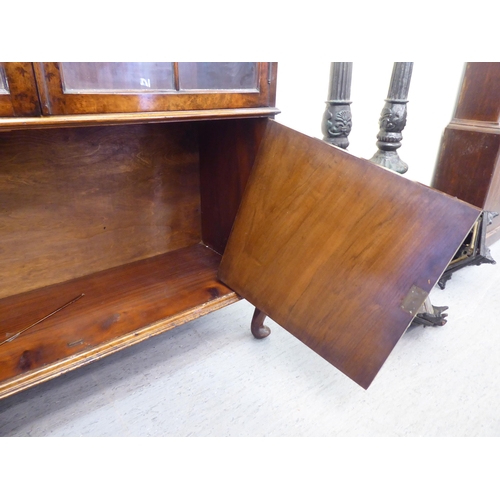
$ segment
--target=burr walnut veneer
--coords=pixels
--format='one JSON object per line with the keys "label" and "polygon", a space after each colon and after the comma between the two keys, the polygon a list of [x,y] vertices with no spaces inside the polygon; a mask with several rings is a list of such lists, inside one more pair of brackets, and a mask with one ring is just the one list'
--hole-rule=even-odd
{"label": "burr walnut veneer", "polygon": [[3,67],[37,81],[40,115],[7,104],[16,100],[16,85],[11,85],[0,127],[0,395],[7,396],[244,298],[275,320],[363,387],[368,387],[478,217],[478,209],[274,122],[275,64],[259,64],[256,92],[232,97],[213,94],[161,96],[154,108],[152,93],[145,98],[146,108],[123,113],[119,106],[141,103],[141,98],[109,100],[102,96],[65,99],[56,62],[23,66],[11,62]]}

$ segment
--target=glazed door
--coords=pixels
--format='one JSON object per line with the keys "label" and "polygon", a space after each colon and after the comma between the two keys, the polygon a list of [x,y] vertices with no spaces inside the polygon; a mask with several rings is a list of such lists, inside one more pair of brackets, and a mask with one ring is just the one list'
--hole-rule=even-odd
{"label": "glazed door", "polygon": [[276,76],[276,65],[272,63],[239,62],[60,62],[56,63],[35,63],[36,76],[43,102],[43,114],[54,115],[96,113],[141,112],[260,107],[274,106],[273,81]]}
{"label": "glazed door", "polygon": [[28,63],[5,62],[0,64],[0,117],[40,116],[40,107],[32,64]]}
{"label": "glazed door", "polygon": [[443,272],[480,214],[479,209],[412,181],[318,140],[303,135],[270,120],[220,267],[219,278],[238,293],[364,388],[369,386]]}

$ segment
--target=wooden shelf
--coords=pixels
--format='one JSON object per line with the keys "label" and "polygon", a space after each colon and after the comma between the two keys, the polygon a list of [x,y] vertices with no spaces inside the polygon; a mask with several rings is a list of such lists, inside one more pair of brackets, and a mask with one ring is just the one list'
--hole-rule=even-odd
{"label": "wooden shelf", "polygon": [[239,300],[237,294],[218,281],[216,276],[221,256],[203,245],[199,244],[168,253],[21,294],[0,300],[0,341],[20,331],[83,293],[82,298],[24,333],[14,340],[0,346],[0,398],[9,395],[83,365]]}
{"label": "wooden shelf", "polygon": [[0,131],[34,129],[112,125],[119,125],[139,123],[155,123],[189,121],[199,121],[215,119],[251,118],[260,117],[273,117],[281,111],[274,107],[259,108],[218,109],[210,110],[188,110],[161,112],[119,113],[66,115],[14,118],[0,118]]}

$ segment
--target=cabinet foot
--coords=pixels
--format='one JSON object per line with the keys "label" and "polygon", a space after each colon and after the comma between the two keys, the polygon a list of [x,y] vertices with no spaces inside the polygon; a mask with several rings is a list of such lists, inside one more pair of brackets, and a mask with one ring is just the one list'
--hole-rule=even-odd
{"label": "cabinet foot", "polygon": [[439,280],[438,284],[441,289],[445,288],[447,281],[451,279],[453,273],[462,268],[472,265],[480,265],[485,263],[496,264],[496,262],[492,257],[489,249],[486,245],[486,239],[487,227],[499,213],[488,211],[483,211],[471,231]]}
{"label": "cabinet foot", "polygon": [[267,316],[259,309],[255,308],[255,311],[252,319],[251,326],[251,332],[255,338],[260,339],[267,337],[271,332],[270,328],[264,325],[264,322]]}
{"label": "cabinet foot", "polygon": [[444,319],[449,315],[443,313],[449,308],[446,306],[434,306],[431,302],[430,298],[427,297],[417,314],[413,320],[412,325],[423,325],[424,327],[431,326],[444,326],[448,320]]}

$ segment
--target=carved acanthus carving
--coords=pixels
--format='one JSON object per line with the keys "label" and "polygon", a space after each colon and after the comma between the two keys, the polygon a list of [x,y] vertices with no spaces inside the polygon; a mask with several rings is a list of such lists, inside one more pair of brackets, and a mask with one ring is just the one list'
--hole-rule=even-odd
{"label": "carved acanthus carving", "polygon": [[[405,105],[395,103],[390,106],[385,106],[382,111],[380,120],[379,121],[381,132],[386,131],[387,133],[387,137],[380,137],[380,140],[387,142],[393,142],[391,138],[395,136],[396,133],[400,135],[406,124],[407,111]],[[398,137],[398,141],[402,138]]]}
{"label": "carved acanthus carving", "polygon": [[324,141],[336,146],[346,149],[349,145],[348,136],[351,131],[352,125],[352,117],[350,107],[350,92],[352,72],[352,63],[344,62],[331,63],[329,99],[326,103],[326,108],[323,116],[322,129]]}
{"label": "carved acanthus carving", "polygon": [[343,137],[347,139],[352,127],[352,116],[350,110],[348,106],[344,106],[344,110],[339,106],[337,106],[334,111],[336,111],[334,115],[331,110],[327,108],[328,117],[327,118],[327,125],[326,130],[329,138],[339,138]]}
{"label": "carved acanthus carving", "polygon": [[394,63],[393,71],[388,96],[379,120],[379,125],[380,129],[377,138],[377,144],[378,150],[371,159],[372,162],[402,174],[408,170],[408,165],[399,158],[396,150],[401,147],[402,131],[406,125],[408,94],[412,71],[413,63],[407,62],[402,63]]}

